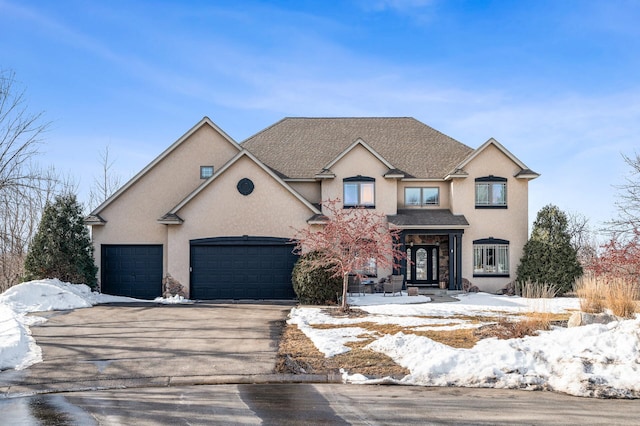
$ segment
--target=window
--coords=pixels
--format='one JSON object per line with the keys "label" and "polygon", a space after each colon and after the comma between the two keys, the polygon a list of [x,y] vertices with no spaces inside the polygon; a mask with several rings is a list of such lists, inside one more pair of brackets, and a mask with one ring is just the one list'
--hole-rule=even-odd
{"label": "window", "polygon": [[405,190],[405,206],[435,206],[439,205],[439,188],[435,187],[430,187],[414,188],[407,187]]}
{"label": "window", "polygon": [[364,263],[360,268],[356,269],[356,273],[360,274],[361,275],[369,277],[373,277],[377,276],[377,265],[376,260],[375,258],[371,258],[364,261]]}
{"label": "window", "polygon": [[509,276],[509,241],[491,238],[486,239],[473,241],[474,257],[474,276]]}
{"label": "window", "polygon": [[477,178],[476,181],[475,200],[476,208],[507,208],[507,179],[493,176],[487,176],[489,177]]}
{"label": "window", "polygon": [[202,179],[206,179],[211,177],[212,176],[213,176],[214,171],[214,167],[212,166],[201,166],[200,169],[200,178]]}
{"label": "window", "polygon": [[346,178],[343,180],[344,190],[344,208],[355,207],[366,207],[371,208],[375,207],[375,179],[369,177],[357,176],[358,177]]}

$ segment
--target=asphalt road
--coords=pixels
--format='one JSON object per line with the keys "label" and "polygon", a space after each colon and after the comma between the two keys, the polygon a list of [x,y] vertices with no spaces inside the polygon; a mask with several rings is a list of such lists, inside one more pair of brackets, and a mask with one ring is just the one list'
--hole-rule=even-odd
{"label": "asphalt road", "polygon": [[361,386],[337,384],[283,383],[290,380],[305,381],[310,377],[283,377],[274,374],[278,337],[290,306],[274,304],[205,304],[188,306],[110,305],[72,311],[42,313],[49,321],[30,329],[43,351],[44,361],[25,370],[0,372],[0,425],[209,425],[214,424],[317,425],[470,424],[631,425],[640,424],[640,401],[585,399],[548,392],[512,391],[489,389],[435,388],[392,386]]}
{"label": "asphalt road", "polygon": [[556,393],[488,389],[434,388],[394,386],[364,386],[333,384],[244,384],[107,390],[41,395],[0,400],[0,423],[10,425],[195,425],[323,425],[590,425],[637,425],[640,418],[640,401],[626,400],[603,400],[572,397]]}

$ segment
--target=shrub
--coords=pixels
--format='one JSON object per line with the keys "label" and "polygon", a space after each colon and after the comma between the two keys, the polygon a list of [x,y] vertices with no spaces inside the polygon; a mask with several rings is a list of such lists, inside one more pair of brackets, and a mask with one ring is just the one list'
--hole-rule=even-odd
{"label": "shrub", "polygon": [[52,278],[57,278],[63,281],[79,284],[86,284],[95,290],[97,286],[96,274],[98,269],[94,262],[93,255],[93,248],[88,230],[83,221],[82,207],[78,202],[75,195],[70,193],[56,196],[55,201],[46,205],[38,229],[29,248],[25,262],[25,280]]}
{"label": "shrub", "polygon": [[517,281],[523,283],[529,281],[549,283],[554,285],[558,294],[563,294],[571,290],[576,278],[580,277],[584,273],[578,260],[576,251],[571,244],[571,237],[568,231],[568,220],[566,214],[557,207],[549,204],[540,210],[533,225],[531,236],[523,248],[523,254],[517,269]]}
{"label": "shrub", "polygon": [[338,302],[338,294],[342,294],[342,278],[339,276],[334,276],[325,268],[313,268],[309,266],[308,262],[318,257],[317,251],[302,255],[296,263],[292,273],[292,280],[293,288],[300,302],[306,304],[333,304]]}

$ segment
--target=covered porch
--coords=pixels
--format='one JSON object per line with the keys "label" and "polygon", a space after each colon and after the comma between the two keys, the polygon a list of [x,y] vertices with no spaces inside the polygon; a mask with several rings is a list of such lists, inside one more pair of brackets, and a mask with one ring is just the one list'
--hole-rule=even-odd
{"label": "covered porch", "polygon": [[396,274],[404,274],[406,286],[425,288],[441,288],[449,290],[462,290],[462,239],[464,231],[469,225],[464,215],[454,215],[450,210],[442,209],[399,209],[397,214],[388,216],[388,222],[401,230],[400,235],[401,250],[407,255]]}

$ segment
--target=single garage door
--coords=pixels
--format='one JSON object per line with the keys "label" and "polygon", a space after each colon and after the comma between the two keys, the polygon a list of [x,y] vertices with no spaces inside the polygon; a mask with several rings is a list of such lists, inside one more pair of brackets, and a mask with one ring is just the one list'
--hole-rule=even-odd
{"label": "single garage door", "polygon": [[195,299],[290,299],[295,298],[291,281],[291,272],[298,257],[292,253],[293,246],[289,239],[266,237],[221,237],[191,241],[191,285],[190,298]]}
{"label": "single garage door", "polygon": [[162,245],[101,245],[101,291],[107,294],[145,299],[153,299],[162,295],[162,274],[163,250]]}

